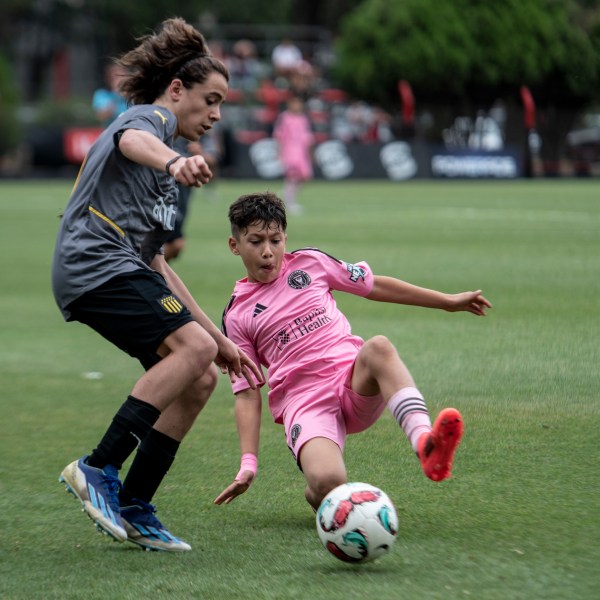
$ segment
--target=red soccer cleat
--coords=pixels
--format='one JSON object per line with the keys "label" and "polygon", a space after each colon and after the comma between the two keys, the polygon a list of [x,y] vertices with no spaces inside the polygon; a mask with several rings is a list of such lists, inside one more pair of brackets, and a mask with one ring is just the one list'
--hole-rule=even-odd
{"label": "red soccer cleat", "polygon": [[425,475],[433,481],[441,481],[450,477],[454,453],[460,442],[464,429],[462,417],[459,411],[453,408],[446,408],[440,412],[434,424],[431,432],[422,434],[418,441],[418,456]]}

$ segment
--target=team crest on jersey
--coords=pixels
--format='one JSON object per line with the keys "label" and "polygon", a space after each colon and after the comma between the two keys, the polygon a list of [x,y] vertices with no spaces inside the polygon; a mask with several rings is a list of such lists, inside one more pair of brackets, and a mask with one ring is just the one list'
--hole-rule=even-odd
{"label": "team crest on jersey", "polygon": [[290,434],[292,448],[294,448],[296,444],[302,430],[302,426],[298,424],[294,424],[292,428]]}
{"label": "team crest on jersey", "polygon": [[183,310],[183,306],[179,300],[174,296],[166,296],[158,300],[159,304],[169,313],[174,314],[178,314]]}
{"label": "team crest on jersey", "polygon": [[296,270],[288,276],[288,285],[294,289],[298,289],[297,290],[306,288],[311,283],[311,279],[309,275],[304,271],[300,270]]}
{"label": "team crest on jersey", "polygon": [[363,268],[346,262],[346,267],[350,275],[350,280],[355,283],[360,279],[364,280],[366,272]]}

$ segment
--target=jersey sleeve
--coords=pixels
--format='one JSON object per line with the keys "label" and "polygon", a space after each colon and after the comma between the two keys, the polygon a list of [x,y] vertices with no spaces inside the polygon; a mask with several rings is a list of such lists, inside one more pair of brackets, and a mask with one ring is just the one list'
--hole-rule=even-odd
{"label": "jersey sleeve", "polygon": [[[225,336],[237,345],[240,349],[244,351],[257,366],[261,371],[261,363],[256,349],[251,339],[246,333],[236,316],[231,310],[235,301],[235,295],[225,310],[222,319],[222,331]],[[244,376],[238,378],[231,384],[234,395],[251,387]],[[257,386],[260,387],[264,384],[257,381],[252,374],[250,374]]]}
{"label": "jersey sleeve", "polygon": [[372,291],[374,284],[374,275],[368,263],[364,261],[353,263],[345,262],[316,249],[308,250],[320,264],[325,273],[326,279],[329,285],[330,289],[344,292],[363,297],[367,296]]}
{"label": "jersey sleeve", "polygon": [[118,141],[123,132],[129,129],[134,129],[148,132],[165,142],[172,140],[176,126],[176,120],[174,115],[169,111],[161,107],[157,107],[149,105],[142,110],[123,113],[123,117],[118,130],[115,134],[115,145],[118,145]]}

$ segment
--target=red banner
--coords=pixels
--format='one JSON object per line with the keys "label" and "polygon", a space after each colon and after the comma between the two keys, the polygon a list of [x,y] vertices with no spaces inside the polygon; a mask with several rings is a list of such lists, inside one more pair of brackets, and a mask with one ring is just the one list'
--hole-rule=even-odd
{"label": "red banner", "polygon": [[104,129],[97,127],[92,128],[71,128],[65,130],[63,138],[63,148],[65,157],[68,162],[72,164],[81,164],[90,148]]}

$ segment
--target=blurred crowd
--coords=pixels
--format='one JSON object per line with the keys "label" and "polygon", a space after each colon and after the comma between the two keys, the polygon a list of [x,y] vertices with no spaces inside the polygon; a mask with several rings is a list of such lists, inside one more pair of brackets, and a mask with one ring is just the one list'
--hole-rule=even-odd
{"label": "blurred crowd", "polygon": [[379,107],[362,102],[350,101],[345,92],[332,86],[323,67],[309,53],[305,52],[290,38],[282,38],[273,48],[269,55],[259,56],[255,43],[249,39],[240,39],[229,45],[215,40],[209,44],[214,55],[227,65],[231,74],[229,95],[223,113],[223,127],[233,132],[241,142],[251,142],[272,135],[277,120],[292,98],[300,98],[317,142],[329,139],[337,139],[347,142],[356,141],[365,143],[389,141],[393,137],[391,131],[391,116]]}

